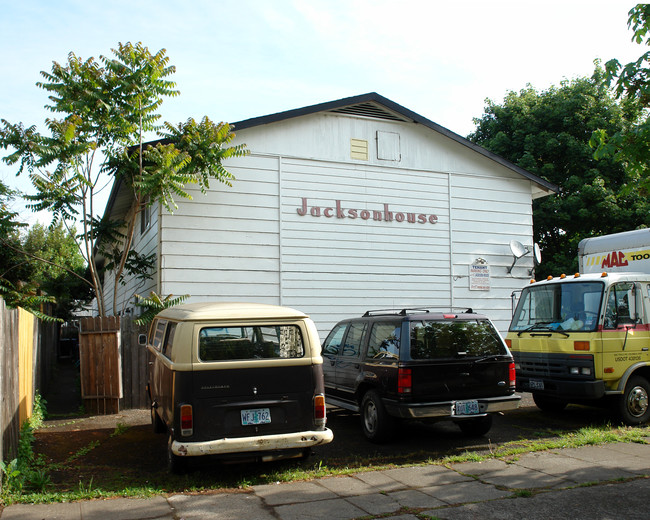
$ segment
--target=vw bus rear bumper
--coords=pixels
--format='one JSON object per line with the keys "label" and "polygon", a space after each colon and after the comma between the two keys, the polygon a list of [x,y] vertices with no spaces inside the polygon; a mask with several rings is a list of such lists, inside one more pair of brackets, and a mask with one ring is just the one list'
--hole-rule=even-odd
{"label": "vw bus rear bumper", "polygon": [[327,428],[322,431],[307,431],[283,434],[234,438],[224,438],[210,441],[196,442],[185,442],[173,441],[171,449],[176,456],[192,456],[215,455],[238,453],[262,452],[282,450],[299,450],[329,443],[333,440],[333,432]]}

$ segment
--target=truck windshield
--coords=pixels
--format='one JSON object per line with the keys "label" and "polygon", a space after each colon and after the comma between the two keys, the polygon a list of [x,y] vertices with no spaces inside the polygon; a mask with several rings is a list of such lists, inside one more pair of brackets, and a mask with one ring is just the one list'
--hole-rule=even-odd
{"label": "truck windshield", "polygon": [[542,330],[583,332],[596,331],[603,293],[604,284],[600,282],[566,282],[526,287],[523,291],[512,320],[510,330],[516,332]]}

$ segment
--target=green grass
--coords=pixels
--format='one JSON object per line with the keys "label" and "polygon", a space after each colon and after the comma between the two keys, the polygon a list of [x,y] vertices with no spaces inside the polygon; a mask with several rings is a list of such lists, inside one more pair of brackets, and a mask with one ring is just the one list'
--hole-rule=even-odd
{"label": "green grass", "polygon": [[[620,442],[647,444],[650,437],[650,427],[617,427],[606,425],[595,427],[586,427],[573,431],[544,430],[543,435],[533,431],[526,433],[526,438],[497,445],[484,452],[467,451],[461,454],[434,459],[423,455],[413,456],[408,463],[396,464],[388,456],[349,459],[346,465],[328,465],[326,460],[288,461],[260,464],[221,465],[218,472],[211,466],[204,468],[200,467],[186,475],[170,475],[162,471],[150,475],[147,481],[137,481],[133,477],[114,470],[114,474],[102,467],[102,480],[87,477],[65,491],[55,491],[48,482],[47,473],[69,465],[80,463],[85,455],[100,445],[100,441],[93,441],[70,456],[63,463],[46,465],[38,456],[33,457],[33,469],[42,472],[34,476],[43,482],[39,489],[13,489],[4,487],[0,499],[1,503],[47,503],[111,497],[146,497],[173,492],[198,492],[217,489],[247,489],[254,485],[305,480],[328,476],[345,475],[399,467],[418,466],[433,464],[446,465],[495,459],[511,462],[526,453]],[[119,424],[110,437],[125,434],[128,430],[127,426]]]}

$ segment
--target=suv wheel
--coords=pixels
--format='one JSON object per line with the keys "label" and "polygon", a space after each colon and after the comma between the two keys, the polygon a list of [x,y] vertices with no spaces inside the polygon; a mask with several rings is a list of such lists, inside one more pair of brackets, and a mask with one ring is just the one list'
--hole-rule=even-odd
{"label": "suv wheel", "polygon": [[469,419],[465,419],[457,422],[457,424],[463,434],[469,437],[478,437],[487,434],[491,428],[493,419],[492,415],[486,415],[486,416]]}
{"label": "suv wheel", "polygon": [[533,393],[533,399],[536,406],[540,409],[545,412],[559,412],[565,409],[568,403],[561,399],[549,396],[542,395],[538,393]]}
{"label": "suv wheel", "polygon": [[361,403],[362,428],[365,435],[371,442],[384,442],[388,440],[393,436],[395,428],[395,422],[394,418],[388,415],[378,393],[374,390],[370,390],[364,396]]}

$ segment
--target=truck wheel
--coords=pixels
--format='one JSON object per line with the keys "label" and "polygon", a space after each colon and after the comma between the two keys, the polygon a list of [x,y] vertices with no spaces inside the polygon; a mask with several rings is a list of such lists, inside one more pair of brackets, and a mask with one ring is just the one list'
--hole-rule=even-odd
{"label": "truck wheel", "polygon": [[543,411],[548,412],[559,412],[565,409],[568,403],[561,399],[549,396],[538,394],[540,393],[533,393],[533,399],[537,407]]}
{"label": "truck wheel", "polygon": [[633,376],[628,381],[623,395],[618,397],[617,402],[618,408],[618,412],[622,421],[628,425],[636,425],[644,423],[650,419],[650,408],[649,404],[650,384],[647,379],[640,376]]}
{"label": "truck wheel", "polygon": [[464,435],[470,437],[479,437],[488,433],[492,426],[493,418],[491,414],[486,416],[458,421],[456,423]]}
{"label": "truck wheel", "polygon": [[168,469],[170,473],[179,474],[185,473],[187,470],[187,461],[185,457],[181,457],[173,453],[172,450],[173,437],[170,432],[168,437],[167,452],[167,463]]}
{"label": "truck wheel", "polygon": [[379,443],[387,441],[393,436],[395,428],[395,420],[387,413],[379,395],[376,391],[370,390],[364,395],[361,405],[362,426],[364,434],[370,441]]}
{"label": "truck wheel", "polygon": [[166,429],[165,425],[162,421],[152,405],[151,408],[151,420],[153,433],[158,434],[165,433]]}

